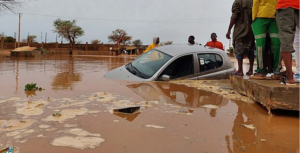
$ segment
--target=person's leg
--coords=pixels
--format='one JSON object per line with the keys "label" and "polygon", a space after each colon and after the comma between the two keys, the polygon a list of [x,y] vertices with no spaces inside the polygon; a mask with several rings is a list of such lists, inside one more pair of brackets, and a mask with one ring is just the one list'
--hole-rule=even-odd
{"label": "person's leg", "polygon": [[279,79],[281,78],[280,73],[281,64],[280,63],[280,41],[278,33],[278,29],[277,24],[275,19],[271,21],[270,25],[268,30],[269,30],[271,40],[271,44],[273,53],[273,64],[272,68],[274,75],[273,79]]}
{"label": "person's leg", "polygon": [[[273,65],[271,65],[273,60],[272,48],[271,45],[272,45],[270,35],[271,34],[267,33],[266,36],[265,52],[264,61],[264,69],[265,73],[271,74],[272,72],[273,74],[273,69],[272,71]],[[268,78],[268,75],[267,76]]]}
{"label": "person's leg", "polygon": [[294,42],[295,55],[296,69],[296,73],[300,74],[298,73],[300,73],[299,58],[299,29],[300,28],[296,27],[296,30]]}
{"label": "person's leg", "polygon": [[233,74],[242,76],[244,75],[243,72],[243,57],[244,59],[243,55],[244,57],[243,51],[244,53],[244,48],[243,43],[239,40],[238,40],[234,42],[234,48],[235,56],[237,60],[238,64],[238,71],[237,71]]}
{"label": "person's leg", "polygon": [[254,56],[255,45],[254,41],[253,41],[249,51],[248,59],[249,57],[249,62],[250,66],[249,64],[249,71],[245,74],[248,75],[252,75],[253,73],[253,67],[254,63],[255,55]]}
{"label": "person's leg", "polygon": [[256,76],[260,76],[262,77],[266,75],[264,75],[263,66],[263,55],[265,50],[266,34],[267,27],[268,21],[268,19],[259,18],[255,20],[252,25],[253,32],[255,36],[256,41],[257,63],[257,68],[256,72],[257,72]]}
{"label": "person's leg", "polygon": [[[294,41],[295,56],[296,68],[296,72],[294,76],[295,80],[295,82],[300,82],[300,68],[299,61],[300,63],[299,58],[299,25],[297,25],[296,30]],[[296,19],[296,23],[297,21],[299,24],[299,20],[298,22],[297,20],[298,19],[300,18],[296,16],[297,19]],[[298,14],[299,14],[299,10],[298,13],[296,12]]]}
{"label": "person's leg", "polygon": [[[294,50],[293,46],[295,31],[295,14],[296,14],[293,8],[287,8],[285,9],[281,9],[277,10],[276,19],[279,31],[279,36],[281,44],[280,49],[281,47],[281,53],[283,60],[285,64],[286,70],[286,78],[285,82],[288,84],[295,84],[294,79],[293,81],[292,62],[292,53]],[[299,18],[299,13],[298,16]]]}

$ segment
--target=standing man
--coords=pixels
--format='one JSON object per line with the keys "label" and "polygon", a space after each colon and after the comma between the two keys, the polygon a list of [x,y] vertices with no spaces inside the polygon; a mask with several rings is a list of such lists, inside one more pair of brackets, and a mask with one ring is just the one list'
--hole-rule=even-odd
{"label": "standing man", "polygon": [[217,41],[217,37],[216,33],[212,33],[211,36],[211,40],[213,41],[207,42],[208,43],[204,46],[207,46],[220,49],[224,51],[223,44],[221,42]]}
{"label": "standing man", "polygon": [[276,19],[279,31],[279,36],[281,43],[281,54],[286,67],[286,77],[283,83],[287,85],[295,85],[295,82],[293,78],[292,65],[292,54],[295,50],[293,46],[296,28],[298,27],[299,29],[299,0],[278,0],[276,8]]}
{"label": "standing man", "polygon": [[259,79],[266,79],[266,71],[265,73],[263,67],[264,69],[263,60],[265,55],[266,33],[268,30],[270,35],[273,52],[273,67],[272,69],[274,74],[273,77],[275,79],[280,79],[280,71],[281,67],[280,60],[280,41],[278,35],[278,29],[275,18],[276,6],[276,0],[253,0],[252,15],[252,21],[253,19],[252,27],[255,37],[257,45],[257,68],[256,72],[252,78]]}
{"label": "standing man", "polygon": [[191,45],[199,45],[196,41],[195,43],[195,38],[192,34],[191,36],[189,36],[188,40],[188,44]]}
{"label": "standing man", "polygon": [[252,21],[252,5],[253,0],[235,0],[232,6],[232,14],[227,34],[226,35],[227,39],[231,39],[230,36],[232,27],[234,26],[233,39],[233,46],[235,49],[235,55],[238,62],[238,71],[234,73],[236,75],[243,76],[243,59],[244,55],[248,56],[250,64],[249,71],[245,74],[248,75],[252,75],[253,73],[254,55],[254,47],[255,49],[254,37],[253,32],[251,27]]}

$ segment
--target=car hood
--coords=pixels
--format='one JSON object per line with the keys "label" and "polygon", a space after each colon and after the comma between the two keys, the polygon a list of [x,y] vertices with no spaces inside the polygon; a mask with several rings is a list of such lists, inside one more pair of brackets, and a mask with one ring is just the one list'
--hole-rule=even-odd
{"label": "car hood", "polygon": [[119,80],[136,81],[145,81],[147,80],[138,77],[129,72],[126,68],[125,65],[120,67],[119,67],[110,71],[103,76],[106,78],[107,78]]}

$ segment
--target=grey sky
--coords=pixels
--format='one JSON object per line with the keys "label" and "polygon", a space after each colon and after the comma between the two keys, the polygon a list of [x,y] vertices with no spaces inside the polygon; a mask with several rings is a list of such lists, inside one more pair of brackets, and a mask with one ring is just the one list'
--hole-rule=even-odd
{"label": "grey sky", "polygon": [[[19,12],[23,13],[21,24],[21,40],[28,36],[28,32],[32,35],[37,35],[37,41],[41,42],[41,31],[43,31],[43,38],[46,31],[48,35],[47,42],[54,42],[56,34],[52,32],[53,28],[53,21],[58,17],[39,16],[30,14],[61,16],[61,19],[70,19],[63,17],[91,18],[99,20],[91,20],[77,19],[78,23],[85,31],[85,36],[78,38],[83,42],[89,42],[93,39],[100,39],[104,44],[108,42],[107,36],[114,30],[118,28],[126,30],[129,35],[133,36],[133,40],[137,39],[141,39],[145,45],[152,43],[152,38],[156,36],[160,37],[161,41],[172,41],[176,44],[182,44],[187,43],[188,35],[194,35],[197,42],[204,44],[209,40],[211,32],[216,32],[218,36],[218,40],[222,42],[228,48],[229,41],[225,37],[227,30],[231,13],[231,6],[234,0],[125,0],[46,0],[37,0],[27,4],[27,6]],[[18,31],[18,15],[8,14],[2,14],[0,17],[0,32],[12,36]]]}

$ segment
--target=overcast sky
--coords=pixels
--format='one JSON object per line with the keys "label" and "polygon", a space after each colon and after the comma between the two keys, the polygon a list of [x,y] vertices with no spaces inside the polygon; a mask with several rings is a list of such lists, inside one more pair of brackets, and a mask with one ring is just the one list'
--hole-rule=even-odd
{"label": "overcast sky", "polygon": [[[55,42],[56,35],[53,31],[53,21],[59,17],[62,19],[76,19],[78,25],[84,29],[85,35],[79,38],[83,42],[89,42],[93,39],[98,39],[105,43],[108,42],[107,36],[114,30],[118,28],[126,30],[129,35],[133,36],[133,40],[137,39],[141,39],[144,44],[148,44],[152,43],[152,38],[156,36],[160,37],[161,41],[173,41],[174,44],[185,44],[189,35],[194,35],[197,42],[204,44],[210,39],[210,33],[215,32],[218,36],[218,40],[222,42],[228,48],[229,41],[225,38],[231,14],[231,7],[234,0],[36,0],[27,4],[24,9],[20,10],[23,14],[21,20],[21,40],[27,37],[28,33],[38,36],[37,41],[41,42],[41,32],[43,32],[43,41],[47,31],[47,42]],[[10,14],[0,14],[0,32],[6,35],[13,36],[18,30],[18,15]]]}

